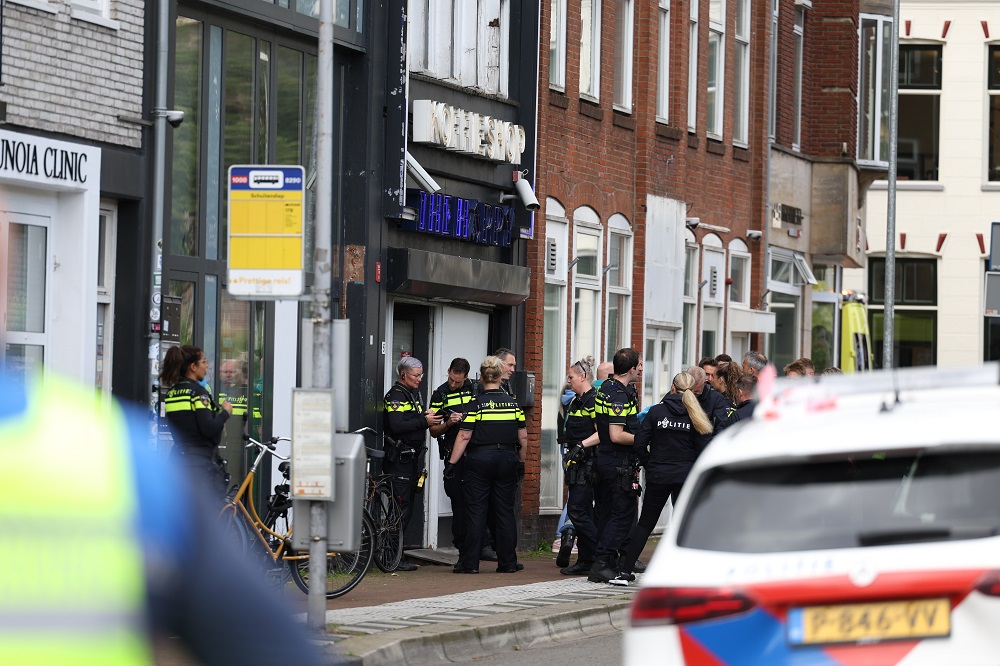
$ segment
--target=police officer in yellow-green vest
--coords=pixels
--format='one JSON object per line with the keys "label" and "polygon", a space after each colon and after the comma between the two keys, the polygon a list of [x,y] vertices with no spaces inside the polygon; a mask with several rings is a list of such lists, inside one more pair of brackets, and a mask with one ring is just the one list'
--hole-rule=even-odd
{"label": "police officer in yellow-green vest", "polygon": [[[398,379],[384,396],[384,427],[386,435],[396,442],[393,446],[387,442],[383,471],[392,475],[392,487],[401,507],[404,534],[413,512],[413,497],[419,475],[424,468],[424,455],[426,451],[426,433],[429,427],[441,424],[443,419],[430,409],[423,409],[418,389],[424,375],[422,362],[411,356],[403,356],[397,364],[396,368]],[[396,569],[402,571],[416,570],[416,565],[403,561]]]}
{"label": "police officer in yellow-green vest", "polygon": [[170,461],[153,452],[145,419],[121,407],[115,400],[46,373],[44,378],[6,375],[0,365],[0,441],[4,444],[0,471],[0,521],[5,541],[0,555],[0,665],[125,666],[155,663],[153,635],[176,637],[197,663],[212,665],[262,663],[321,664],[319,657],[283,600],[265,587],[259,572],[252,572],[223,538],[207,503]]}

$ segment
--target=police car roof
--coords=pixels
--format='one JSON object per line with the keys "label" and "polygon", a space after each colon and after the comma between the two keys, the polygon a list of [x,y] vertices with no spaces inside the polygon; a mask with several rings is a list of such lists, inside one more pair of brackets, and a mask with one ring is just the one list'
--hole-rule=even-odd
{"label": "police car roof", "polygon": [[698,460],[697,467],[751,463],[848,453],[860,454],[930,447],[966,448],[986,445],[1000,448],[1000,429],[996,424],[996,415],[1000,409],[1000,364],[993,363],[971,368],[921,368],[869,373],[860,376],[828,375],[812,379],[777,380],[771,394],[763,397],[750,421],[731,427],[716,437]]}

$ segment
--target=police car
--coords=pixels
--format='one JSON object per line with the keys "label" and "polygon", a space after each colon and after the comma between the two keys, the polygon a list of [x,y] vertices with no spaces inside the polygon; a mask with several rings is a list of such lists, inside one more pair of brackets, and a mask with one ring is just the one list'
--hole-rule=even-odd
{"label": "police car", "polygon": [[820,664],[824,665],[883,664],[1000,664],[1000,365],[988,364],[969,370],[914,369],[795,380],[761,380],[762,399],[751,420],[719,434],[697,461],[679,497],[673,517],[634,595],[624,639],[624,664]]}

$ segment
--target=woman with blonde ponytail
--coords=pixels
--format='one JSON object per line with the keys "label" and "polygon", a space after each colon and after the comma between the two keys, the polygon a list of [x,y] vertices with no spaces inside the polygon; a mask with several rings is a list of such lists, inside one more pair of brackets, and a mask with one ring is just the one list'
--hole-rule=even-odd
{"label": "woman with blonde ponytail", "polygon": [[617,577],[609,581],[611,585],[626,586],[635,579],[632,570],[653,529],[668,499],[674,502],[696,458],[709,442],[713,429],[711,421],[700,405],[698,397],[691,389],[695,384],[695,378],[682,371],[674,377],[670,391],[661,402],[651,407],[643,420],[634,444],[636,453],[645,460],[646,482],[642,511],[637,524],[633,527],[626,542],[627,548],[619,563],[620,569]]}

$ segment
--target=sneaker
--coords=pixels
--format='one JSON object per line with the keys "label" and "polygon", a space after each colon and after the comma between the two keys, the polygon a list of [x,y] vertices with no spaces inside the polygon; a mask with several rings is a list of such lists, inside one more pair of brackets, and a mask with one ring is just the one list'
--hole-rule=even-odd
{"label": "sneaker", "polygon": [[561,546],[561,538],[557,537],[552,543],[551,551],[554,553],[559,553]]}
{"label": "sneaker", "polygon": [[561,568],[568,568],[572,550],[575,544],[575,534],[573,530],[569,529],[564,532],[556,560],[556,565]]}
{"label": "sneaker", "polygon": [[401,561],[394,570],[397,571],[416,571],[418,568],[418,566],[414,564],[405,561]]}
{"label": "sneaker", "polygon": [[489,561],[498,561],[497,555],[495,551],[491,546],[487,545],[487,546],[482,547],[480,555],[480,560]]}
{"label": "sneaker", "polygon": [[637,559],[634,564],[632,568],[633,573],[644,573],[646,569],[646,565],[642,561]]}
{"label": "sneaker", "polygon": [[608,580],[608,584],[615,586],[628,587],[635,577],[628,574],[624,574],[620,573],[615,577]]}

